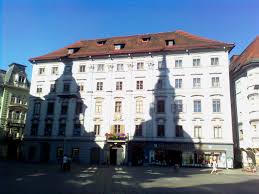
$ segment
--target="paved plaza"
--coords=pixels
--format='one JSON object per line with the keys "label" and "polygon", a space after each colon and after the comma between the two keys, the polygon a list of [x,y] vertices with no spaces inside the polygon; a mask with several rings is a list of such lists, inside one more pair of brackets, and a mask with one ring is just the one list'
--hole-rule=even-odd
{"label": "paved plaza", "polygon": [[199,194],[211,193],[216,194],[259,194],[259,173],[254,174],[242,172],[241,170],[222,170],[216,175],[209,175],[210,169],[190,168],[181,168],[178,172],[170,167],[136,167],[114,166],[97,166],[73,165],[71,172],[64,173],[60,170],[58,165],[52,164],[32,164],[9,162],[0,162],[1,194],[60,194],[103,193],[111,194],[138,193],[142,194],[147,193],[158,193],[162,194],[166,193]]}

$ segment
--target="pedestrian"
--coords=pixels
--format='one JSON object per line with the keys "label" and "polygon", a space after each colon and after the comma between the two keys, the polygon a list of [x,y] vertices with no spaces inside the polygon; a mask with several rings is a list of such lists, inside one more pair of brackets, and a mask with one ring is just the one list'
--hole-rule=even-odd
{"label": "pedestrian", "polygon": [[217,164],[216,160],[213,160],[212,165],[212,169],[211,174],[213,174],[215,172],[217,175]]}
{"label": "pedestrian", "polygon": [[68,166],[68,158],[66,154],[63,156],[63,163],[62,161],[63,167],[63,171],[67,171],[66,170]]}

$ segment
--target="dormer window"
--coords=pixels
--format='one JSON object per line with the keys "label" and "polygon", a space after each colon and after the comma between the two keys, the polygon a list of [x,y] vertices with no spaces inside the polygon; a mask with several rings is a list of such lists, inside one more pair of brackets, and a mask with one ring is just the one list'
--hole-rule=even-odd
{"label": "dormer window", "polygon": [[142,42],[149,42],[151,39],[151,37],[144,37],[143,39],[142,37]]}
{"label": "dormer window", "polygon": [[80,49],[78,48],[68,48],[68,54],[72,54],[78,51]]}
{"label": "dormer window", "polygon": [[73,48],[69,48],[68,50],[68,54],[73,54],[74,53],[74,49]]}
{"label": "dormer window", "polygon": [[97,41],[97,45],[100,46],[105,44],[106,42],[106,40],[99,40],[101,41]]}
{"label": "dormer window", "polygon": [[119,50],[124,48],[125,46],[125,44],[114,44],[114,46],[115,50]]}
{"label": "dormer window", "polygon": [[166,46],[171,46],[175,45],[175,40],[166,40]]}

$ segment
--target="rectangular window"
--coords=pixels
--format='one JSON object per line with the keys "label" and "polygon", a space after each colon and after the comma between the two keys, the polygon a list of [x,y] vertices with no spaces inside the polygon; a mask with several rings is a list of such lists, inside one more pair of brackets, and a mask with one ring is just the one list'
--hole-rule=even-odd
{"label": "rectangular window", "polygon": [[94,125],[94,131],[95,135],[100,135],[100,125]]}
{"label": "rectangular window", "polygon": [[125,46],[125,44],[114,44],[114,49],[117,50],[123,49]]}
{"label": "rectangular window", "polygon": [[165,135],[165,126],[163,125],[157,125],[157,136],[160,137],[164,137]]}
{"label": "rectangular window", "polygon": [[97,113],[101,113],[102,111],[102,102],[100,101],[96,101],[95,106],[95,112]]}
{"label": "rectangular window", "polygon": [[76,102],[76,108],[75,112],[78,116],[78,114],[83,113],[83,102],[79,101],[81,102]]}
{"label": "rectangular window", "polygon": [[220,81],[219,77],[212,77],[212,87],[220,87]]}
{"label": "rectangular window", "polygon": [[124,132],[122,130],[122,129],[121,125],[114,125],[114,133],[116,134]]}
{"label": "rectangular window", "polygon": [[214,138],[222,138],[222,130],[221,126],[214,126]]}
{"label": "rectangular window", "polygon": [[135,125],[135,132],[134,136],[142,136],[142,125],[141,124],[139,125]]}
{"label": "rectangular window", "polygon": [[193,88],[200,88],[201,86],[201,78],[193,78]]}
{"label": "rectangular window", "polygon": [[73,136],[80,136],[81,134],[81,130],[83,121],[82,121],[78,119],[74,120],[74,123]]}
{"label": "rectangular window", "polygon": [[211,64],[212,66],[216,66],[219,65],[219,58],[217,57],[212,57],[211,60]]}
{"label": "rectangular window", "polygon": [[183,137],[183,129],[182,125],[176,125],[176,130],[175,128],[176,132],[175,130],[176,134],[175,133],[176,137]]}
{"label": "rectangular window", "polygon": [[175,68],[182,68],[182,60],[175,60]]}
{"label": "rectangular window", "polygon": [[137,100],[136,103],[136,113],[143,113],[143,101],[141,100]]}
{"label": "rectangular window", "polygon": [[136,81],[136,89],[138,90],[142,90],[143,88],[143,81]]}
{"label": "rectangular window", "polygon": [[52,126],[53,124],[51,120],[47,120],[45,124],[45,128],[44,133],[45,136],[51,136],[52,132]]}
{"label": "rectangular window", "polygon": [[165,43],[166,41],[166,46],[171,46],[175,45],[175,40],[166,40]]}
{"label": "rectangular window", "polygon": [[143,70],[144,68],[144,63],[142,62],[138,62],[137,65],[137,70]]}
{"label": "rectangular window", "polygon": [[202,136],[202,130],[201,126],[195,126],[194,129],[194,138],[201,138]]}
{"label": "rectangular window", "polygon": [[117,64],[117,71],[123,71],[124,69],[124,68],[123,64]]}
{"label": "rectangular window", "polygon": [[158,100],[157,103],[157,113],[164,113],[165,111],[165,100]]}
{"label": "rectangular window", "polygon": [[53,115],[54,113],[54,112],[55,106],[54,108],[55,104],[54,102],[48,102],[47,113],[49,115]]}
{"label": "rectangular window", "polygon": [[70,83],[64,83],[63,86],[63,92],[69,92],[70,90]]}
{"label": "rectangular window", "polygon": [[221,107],[220,100],[218,99],[213,99],[212,101],[213,107],[213,111],[214,113],[219,112],[221,112]]}
{"label": "rectangular window", "polygon": [[37,90],[35,91],[39,94],[42,93],[42,86],[37,86]]}
{"label": "rectangular window", "polygon": [[182,79],[175,79],[175,88],[179,88],[177,89],[182,88]]}
{"label": "rectangular window", "polygon": [[45,68],[39,68],[39,70],[38,74],[40,75],[44,75],[45,71]]}
{"label": "rectangular window", "polygon": [[65,136],[66,124],[65,120],[61,120],[59,124],[59,128],[58,135],[61,136]]}
{"label": "rectangular window", "polygon": [[50,92],[56,92],[56,84],[51,84],[50,87]]}
{"label": "rectangular window", "polygon": [[99,72],[103,72],[104,70],[104,64],[98,64],[97,67],[97,71]]}
{"label": "rectangular window", "polygon": [[175,109],[177,113],[182,112],[183,112],[183,105],[182,100],[175,100]]}
{"label": "rectangular window", "polygon": [[62,115],[66,115],[68,111],[68,102],[62,102],[61,105],[61,113]]}
{"label": "rectangular window", "polygon": [[35,115],[39,115],[40,114],[41,104],[40,102],[35,102],[34,105],[33,114]]}
{"label": "rectangular window", "polygon": [[84,65],[80,65],[79,68],[79,72],[85,72],[86,68],[86,66]]}
{"label": "rectangular window", "polygon": [[157,89],[163,89],[164,87],[164,80],[163,79],[159,79],[157,83]]}
{"label": "rectangular window", "polygon": [[15,96],[11,96],[10,104],[14,104],[16,99],[16,97]]}
{"label": "rectangular window", "polygon": [[116,113],[120,113],[122,108],[122,102],[120,101],[116,101],[115,104],[115,111]]}
{"label": "rectangular window", "polygon": [[31,127],[31,136],[36,136],[38,132],[39,123],[37,121],[33,121]]}
{"label": "rectangular window", "polygon": [[194,112],[201,112],[201,100],[194,100]]}
{"label": "rectangular window", "polygon": [[79,84],[79,91],[82,92],[84,91],[84,84]]}
{"label": "rectangular window", "polygon": [[52,67],[52,72],[51,70],[52,74],[53,75],[57,75],[58,73],[58,67]]}
{"label": "rectangular window", "polygon": [[200,59],[198,58],[194,59],[193,60],[193,67],[200,67]]}
{"label": "rectangular window", "polygon": [[98,91],[102,91],[103,89],[103,82],[97,82],[97,86],[96,90]]}
{"label": "rectangular window", "polygon": [[123,82],[121,81],[117,81],[116,84],[116,90],[122,90],[122,86]]}

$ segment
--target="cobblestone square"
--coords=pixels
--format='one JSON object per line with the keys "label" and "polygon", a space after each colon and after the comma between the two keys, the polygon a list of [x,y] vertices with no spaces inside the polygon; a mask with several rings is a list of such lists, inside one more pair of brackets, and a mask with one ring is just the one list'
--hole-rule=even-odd
{"label": "cobblestone square", "polygon": [[73,165],[70,172],[62,172],[57,164],[34,164],[14,163],[0,162],[1,194],[49,194],[64,194],[93,193],[125,194],[128,193],[180,193],[203,194],[207,193],[220,194],[258,194],[259,173],[244,173],[240,169],[234,170],[222,170],[216,175],[210,175],[210,169],[190,168],[181,168],[177,171],[170,167],[138,167],[116,166],[95,166]]}

